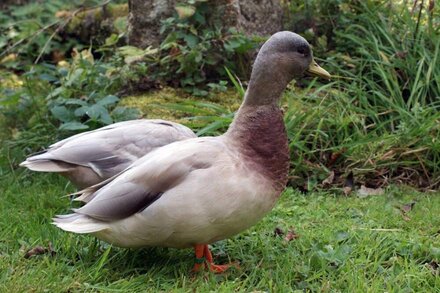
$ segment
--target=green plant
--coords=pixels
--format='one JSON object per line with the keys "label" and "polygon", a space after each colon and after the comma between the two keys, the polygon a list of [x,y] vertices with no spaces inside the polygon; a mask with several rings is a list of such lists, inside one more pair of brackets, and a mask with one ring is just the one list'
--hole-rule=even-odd
{"label": "green plant", "polygon": [[41,66],[35,66],[23,76],[23,85],[15,88],[1,87],[3,96],[0,100],[0,113],[4,118],[3,123],[6,129],[16,129],[20,131],[32,130],[35,125],[45,124],[49,128],[58,127],[60,131],[75,131],[87,129],[92,129],[118,121],[138,118],[140,114],[137,109],[117,106],[119,99],[116,92],[123,86],[120,74],[114,74],[115,64],[95,61],[89,51],[86,50],[78,54],[71,64],[65,63],[64,67],[45,64]]}
{"label": "green plant", "polygon": [[226,83],[223,79],[228,78],[224,66],[228,67],[241,76],[245,76],[248,70],[249,62],[245,53],[254,48],[260,40],[247,38],[232,28],[224,28],[219,15],[212,14],[212,3],[205,1],[190,1],[186,4],[180,4],[176,6],[176,12],[174,16],[163,20],[160,32],[165,37],[159,48],[158,55],[155,59],[145,62],[149,79],[155,82],[159,80],[165,83],[183,87],[194,95],[205,96],[209,93],[207,89],[224,90]]}
{"label": "green plant", "polygon": [[61,122],[60,130],[79,130],[93,128],[122,120],[134,119],[139,117],[139,112],[135,109],[116,106],[119,100],[115,94],[121,86],[122,83],[120,74],[114,74],[108,73],[114,69],[113,64],[98,61],[94,61],[90,51],[83,51],[68,68],[60,68],[55,71],[56,76],[47,76],[48,79],[56,80],[54,89],[49,93],[47,97],[49,109],[52,115]]}
{"label": "green plant", "polygon": [[[127,13],[124,5],[106,5],[110,2],[117,3],[124,2],[124,0],[105,1],[101,0],[75,0],[67,2],[59,0],[52,0],[39,3],[30,3],[19,6],[5,5],[5,9],[0,12],[0,60],[9,54],[8,62],[0,62],[2,67],[18,70],[25,70],[25,66],[43,60],[56,62],[69,56],[72,48],[81,49],[85,46],[90,46],[91,36],[87,34],[88,38],[75,35],[79,29],[83,30],[83,34],[92,28],[80,28],[81,20],[86,18],[85,12],[106,6],[106,11],[114,17],[113,23],[104,23],[100,32],[104,40],[107,34],[116,33],[108,39],[107,43],[115,44],[124,34],[126,29],[125,17]],[[98,18],[97,23],[102,16],[102,12],[87,15],[90,25],[90,18]],[[95,42],[98,38],[94,37],[94,44],[103,42]]]}

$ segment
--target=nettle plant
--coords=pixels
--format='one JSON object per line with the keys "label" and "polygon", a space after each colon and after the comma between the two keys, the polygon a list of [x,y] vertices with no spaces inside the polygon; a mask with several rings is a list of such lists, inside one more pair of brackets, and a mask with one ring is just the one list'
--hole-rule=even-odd
{"label": "nettle plant", "polygon": [[183,4],[177,4],[175,8],[176,12],[174,16],[163,20],[160,33],[166,36],[160,46],[160,61],[155,71],[158,77],[177,86],[181,86],[196,95],[207,95],[207,89],[216,90],[225,90],[227,74],[224,68],[227,67],[241,77],[247,75],[249,61],[245,53],[256,47],[258,40],[249,38],[239,33],[233,28],[226,28],[222,25],[221,16],[213,14],[212,4],[205,0],[191,0]]}
{"label": "nettle plant", "polygon": [[119,74],[110,74],[115,70],[110,63],[103,63],[99,61],[95,62],[90,51],[83,51],[74,60],[69,67],[62,67],[57,69],[56,76],[45,75],[49,82],[52,78],[56,86],[47,97],[48,107],[52,115],[61,122],[60,126],[60,130],[75,130],[92,129],[101,126],[124,120],[135,119],[140,116],[140,112],[136,109],[117,106],[120,98],[114,95],[121,86],[122,82]]}

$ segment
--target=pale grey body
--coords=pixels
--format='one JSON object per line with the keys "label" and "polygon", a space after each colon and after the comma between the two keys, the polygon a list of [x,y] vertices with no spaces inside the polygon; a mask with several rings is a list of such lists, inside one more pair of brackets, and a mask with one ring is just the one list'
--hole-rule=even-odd
{"label": "pale grey body", "polygon": [[84,188],[96,184],[121,172],[139,158],[153,150],[173,142],[196,137],[190,129],[177,123],[157,119],[153,120],[142,119],[121,122],[106,126],[96,130],[78,134],[51,145],[44,153],[29,157],[21,165],[34,171],[47,172],[56,172],[67,177],[79,188]]}
{"label": "pale grey body", "polygon": [[281,32],[274,35],[263,45],[256,59],[245,99],[227,133],[218,137],[194,138],[172,143],[147,154],[117,176],[80,192],[79,200],[87,203],[81,208],[75,209],[73,214],[56,217],[53,223],[64,230],[79,233],[91,233],[101,239],[122,247],[163,246],[182,248],[200,244],[208,244],[231,236],[253,225],[271,210],[287,181],[289,165],[289,148],[282,113],[278,105],[280,95],[292,78],[302,76],[310,67],[313,60],[308,43],[302,37],[290,32]]}

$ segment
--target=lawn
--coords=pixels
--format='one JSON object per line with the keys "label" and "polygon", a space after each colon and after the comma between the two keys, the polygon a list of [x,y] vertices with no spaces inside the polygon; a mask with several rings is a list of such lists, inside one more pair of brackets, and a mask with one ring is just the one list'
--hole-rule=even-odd
{"label": "lawn", "polygon": [[[125,0],[114,0],[101,12],[121,11],[125,14],[113,20],[97,21],[106,25],[87,40],[63,29],[81,20],[65,16],[109,1],[52,0],[34,2],[0,11],[0,181],[0,292],[293,292],[440,292],[440,24],[439,4],[434,1],[397,1],[381,0],[353,1],[286,1],[285,28],[299,33],[311,43],[315,58],[334,77],[328,82],[305,78],[290,84],[281,102],[291,153],[290,184],[274,209],[257,225],[233,238],[214,243],[211,248],[218,263],[238,261],[241,267],[216,276],[210,272],[190,273],[194,260],[193,251],[159,248],[132,250],[113,247],[90,236],[63,232],[50,223],[54,215],[67,213],[73,205],[67,195],[75,190],[64,178],[51,174],[32,173],[17,166],[25,157],[69,136],[119,121],[141,117],[169,119],[187,125],[201,136],[225,133],[247,85],[253,52],[264,41],[229,29],[219,30],[213,21],[200,21],[200,15],[212,13],[207,7],[212,1],[195,1],[194,16],[181,19],[177,12],[163,23],[161,30],[165,41],[156,48],[137,48],[126,46],[128,5]],[[343,188],[357,188],[362,185],[373,187],[386,186],[383,195],[358,196],[355,190],[345,197]],[[112,22],[115,30],[106,32]]]}
{"label": "lawn", "polygon": [[[412,189],[393,186],[386,189],[384,195],[361,198],[354,194],[347,197],[329,192],[319,192],[303,194],[289,188],[283,194],[275,209],[257,225],[233,238],[213,244],[213,252],[218,262],[239,261],[241,269],[232,269],[221,276],[205,272],[195,275],[190,272],[194,258],[191,250],[183,250],[156,248],[129,250],[112,247],[89,236],[74,235],[60,230],[51,225],[51,217],[56,214],[65,213],[71,206],[69,198],[62,196],[74,190],[64,179],[55,175],[19,173],[4,173],[0,181],[0,277],[0,292],[73,292],[82,291],[113,292],[167,292],[250,291],[285,292],[295,290],[302,292],[437,292],[440,287],[439,269],[440,253],[440,193],[419,193]],[[48,248],[51,242],[51,248],[46,253],[25,257],[27,251],[38,246]]]}

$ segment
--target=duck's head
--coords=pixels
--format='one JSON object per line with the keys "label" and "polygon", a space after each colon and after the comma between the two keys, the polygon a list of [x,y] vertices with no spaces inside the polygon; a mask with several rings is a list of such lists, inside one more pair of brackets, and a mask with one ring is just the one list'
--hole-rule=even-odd
{"label": "duck's head", "polygon": [[274,69],[283,73],[291,79],[301,77],[306,73],[328,79],[330,78],[330,74],[318,65],[314,60],[311,48],[309,44],[304,38],[297,34],[289,31],[281,31],[273,35],[264,43],[259,52],[255,64],[260,62],[267,66],[271,63]]}
{"label": "duck's head", "polygon": [[327,79],[331,77],[329,73],[318,65],[314,60],[311,47],[307,41],[299,35],[288,31],[281,31],[271,36],[263,45],[260,50],[254,63],[249,88],[249,94],[252,93],[252,98],[249,102],[258,104],[270,102],[278,99],[281,93],[292,79],[297,79],[302,77],[307,74],[308,75],[316,76]]}

